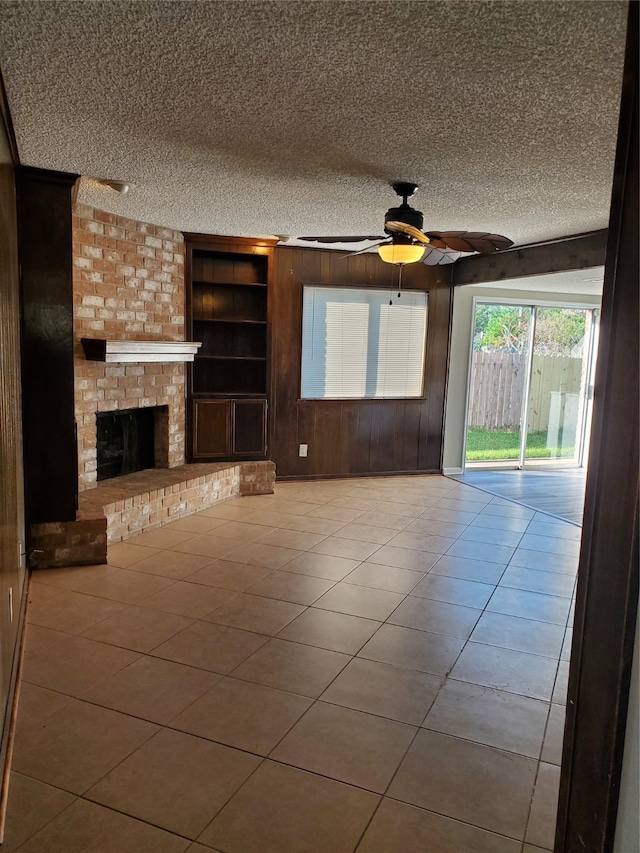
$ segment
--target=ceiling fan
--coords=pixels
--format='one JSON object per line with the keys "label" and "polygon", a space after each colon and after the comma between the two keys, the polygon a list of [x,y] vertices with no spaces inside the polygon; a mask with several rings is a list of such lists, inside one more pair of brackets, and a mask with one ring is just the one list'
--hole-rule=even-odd
{"label": "ceiling fan", "polygon": [[[421,261],[428,265],[440,265],[452,263],[462,254],[474,252],[489,254],[506,249],[513,245],[513,241],[501,235],[481,232],[461,231],[423,231],[423,213],[409,205],[406,201],[419,189],[417,184],[402,182],[391,185],[397,195],[402,198],[402,205],[390,208],[385,214],[384,235],[352,236],[305,236],[297,239],[311,242],[330,243],[360,242],[366,240],[377,241],[378,253],[384,262],[401,265]],[[352,254],[369,251],[373,245]]]}

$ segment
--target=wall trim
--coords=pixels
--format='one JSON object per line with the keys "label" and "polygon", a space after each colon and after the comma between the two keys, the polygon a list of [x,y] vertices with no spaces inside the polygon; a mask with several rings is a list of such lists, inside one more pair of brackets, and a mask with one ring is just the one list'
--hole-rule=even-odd
{"label": "wall trim", "polygon": [[276,482],[307,481],[334,480],[348,480],[356,478],[387,477],[410,476],[429,475],[442,476],[441,470],[405,470],[403,471],[391,471],[371,472],[348,474],[303,474],[276,476]]}

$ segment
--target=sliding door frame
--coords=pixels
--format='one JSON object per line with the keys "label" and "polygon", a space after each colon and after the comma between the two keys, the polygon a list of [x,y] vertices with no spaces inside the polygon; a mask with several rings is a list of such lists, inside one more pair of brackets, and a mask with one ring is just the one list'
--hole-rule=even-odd
{"label": "sliding door frame", "polygon": [[[520,423],[520,447],[518,460],[513,460],[514,464],[509,464],[512,460],[495,460],[496,469],[505,470],[524,470],[526,463],[527,419],[533,359],[533,349],[536,321],[537,309],[547,307],[589,311],[594,312],[588,343],[588,367],[587,386],[591,387],[595,369],[594,330],[598,317],[599,307],[582,301],[560,302],[541,299],[537,300],[512,298],[503,299],[498,296],[473,296],[468,356],[467,385],[465,403],[465,423],[462,458],[462,471],[466,471],[468,462],[466,456],[469,425],[469,409],[473,368],[473,346],[476,311],[479,305],[498,305],[508,307],[526,307],[531,309],[526,372]],[[585,445],[585,431],[587,424],[585,405],[581,420],[580,449],[572,464],[558,467],[572,468],[583,466]]]}

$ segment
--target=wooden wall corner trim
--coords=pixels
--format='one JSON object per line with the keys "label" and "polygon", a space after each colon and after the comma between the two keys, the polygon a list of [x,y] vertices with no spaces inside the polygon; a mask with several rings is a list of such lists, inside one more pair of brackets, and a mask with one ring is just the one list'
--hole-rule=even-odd
{"label": "wooden wall corner trim", "polygon": [[8,103],[8,99],[4,82],[1,71],[0,72],[0,115],[4,124],[7,138],[11,155],[14,166],[18,166],[20,163],[18,147],[10,111]]}

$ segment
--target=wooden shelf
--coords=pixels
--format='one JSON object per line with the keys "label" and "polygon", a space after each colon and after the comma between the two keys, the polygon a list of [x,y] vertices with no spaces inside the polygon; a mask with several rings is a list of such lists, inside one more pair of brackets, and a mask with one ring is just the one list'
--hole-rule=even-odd
{"label": "wooden shelf", "polygon": [[169,341],[132,341],[112,340],[97,338],[81,338],[86,360],[105,362],[125,362],[129,363],[158,362],[194,362],[194,357],[201,346],[201,342]]}
{"label": "wooden shelf", "polygon": [[264,282],[242,282],[218,281],[202,279],[193,279],[193,285],[201,285],[227,287],[259,287],[266,288],[268,285]]}
{"label": "wooden shelf", "polygon": [[266,399],[266,393],[262,392],[235,392],[231,393],[227,392],[193,392],[190,396],[194,399],[200,399],[204,400],[213,399],[229,400],[238,399]]}
{"label": "wooden shelf", "polygon": [[197,360],[200,361],[203,359],[211,360],[230,361],[253,361],[262,362],[266,361],[266,357],[250,356],[231,356],[209,355],[199,355]]}
{"label": "wooden shelf", "polygon": [[234,318],[199,318],[193,317],[193,323],[223,323],[240,324],[267,325],[267,320],[260,320],[236,317]]}
{"label": "wooden shelf", "polygon": [[202,340],[202,348],[188,373],[187,386],[192,405],[189,414],[190,450],[193,459],[258,458],[266,456],[268,379],[268,287],[270,282],[273,248],[270,241],[263,245],[253,241],[211,237],[191,239],[187,234],[186,248],[187,296],[187,320],[193,330],[192,335]]}

